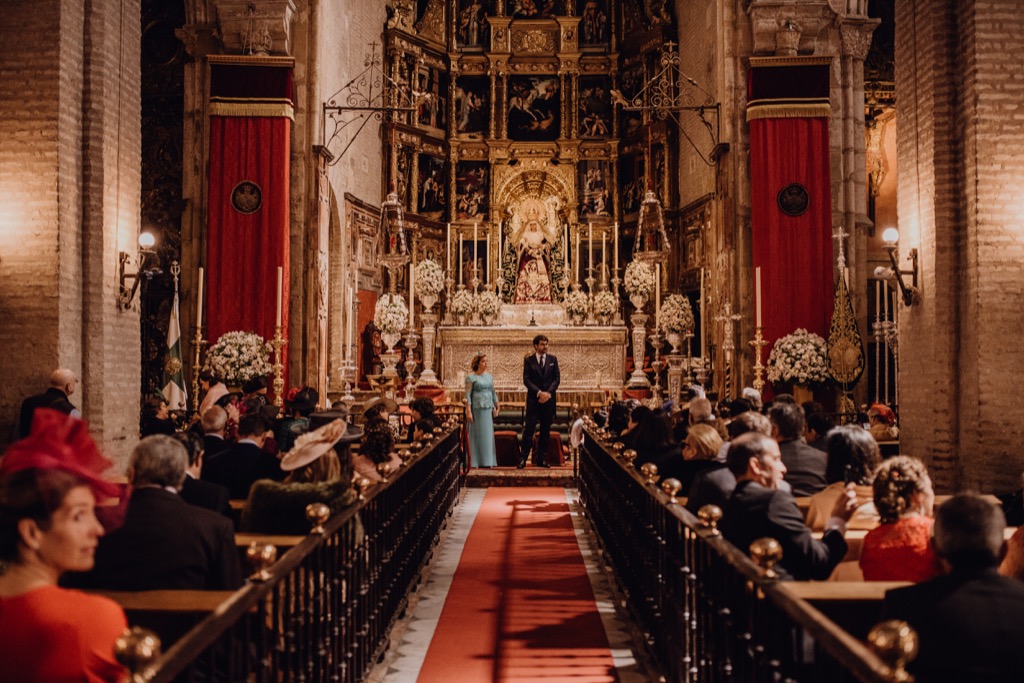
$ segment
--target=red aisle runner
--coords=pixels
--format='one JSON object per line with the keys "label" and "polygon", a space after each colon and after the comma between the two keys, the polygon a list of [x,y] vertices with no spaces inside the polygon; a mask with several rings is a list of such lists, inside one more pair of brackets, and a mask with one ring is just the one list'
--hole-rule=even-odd
{"label": "red aisle runner", "polygon": [[418,680],[422,682],[523,682],[530,681],[590,683],[618,681],[604,630],[573,529],[564,490],[556,488],[493,488],[489,488],[469,536]]}

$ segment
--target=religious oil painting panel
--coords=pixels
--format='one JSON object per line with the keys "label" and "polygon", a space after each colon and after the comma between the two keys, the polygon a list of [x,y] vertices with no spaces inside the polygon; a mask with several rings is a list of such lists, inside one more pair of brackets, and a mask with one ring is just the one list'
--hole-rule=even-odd
{"label": "religious oil painting panel", "polygon": [[511,15],[513,19],[545,19],[552,18],[564,14],[564,0],[510,0],[509,5],[511,9]]}
{"label": "religious oil painting panel", "polygon": [[425,218],[441,219],[445,211],[447,205],[445,164],[444,160],[421,153],[418,164],[419,181],[418,194],[418,213]]}
{"label": "religious oil painting panel", "polygon": [[460,161],[457,166],[456,185],[456,203],[455,218],[461,220],[486,220],[488,215],[490,186],[489,177],[490,167],[488,162],[476,161]]}
{"label": "religious oil painting panel", "polygon": [[608,77],[584,77],[580,79],[579,104],[579,129],[581,137],[588,138],[607,138],[612,134],[613,122],[613,114],[610,96],[611,82]]}
{"label": "religious oil painting panel", "polygon": [[490,37],[490,25],[486,17],[491,14],[490,2],[486,0],[459,0],[458,5],[456,32],[456,39],[459,47],[471,49],[476,48],[484,49],[489,43]]}
{"label": "religious oil painting panel", "polygon": [[[609,44],[609,17],[608,0],[584,0],[579,27],[579,33],[582,46],[597,46]],[[577,7],[581,3],[577,1]]]}
{"label": "religious oil painting panel", "polygon": [[[623,69],[621,79],[621,91],[625,99],[631,102],[640,95],[644,85],[644,65],[642,61],[635,60]],[[623,139],[637,138],[642,132],[643,128],[643,122],[641,113],[637,111],[630,111],[622,110],[620,123]]]}
{"label": "religious oil painting panel", "polygon": [[460,267],[461,283],[471,290],[474,276],[478,278],[482,287],[488,283],[488,264],[489,258],[487,241],[479,238],[475,242],[471,239],[462,241],[460,260]]}
{"label": "religious oil painting panel", "polygon": [[425,65],[421,65],[416,74],[417,91],[423,95],[420,99],[417,108],[417,123],[438,137],[443,137],[447,127],[448,75]]}
{"label": "religious oil painting panel", "polygon": [[579,194],[580,200],[579,211],[581,218],[610,217],[612,209],[608,187],[610,180],[610,166],[608,160],[587,160],[579,163]]}
{"label": "religious oil painting panel", "polygon": [[514,76],[509,79],[507,108],[508,114],[508,132],[510,139],[518,141],[551,141],[559,138],[561,123],[560,119],[561,103],[559,78],[553,74],[549,76]]}
{"label": "religious oil painting panel", "polygon": [[490,96],[490,82],[487,77],[475,76],[464,76],[456,78],[455,99],[456,121],[456,130],[459,134],[487,136],[489,132]]}
{"label": "religious oil painting panel", "polygon": [[643,154],[637,154],[625,156],[620,160],[620,175],[622,211],[624,215],[638,213],[645,189],[645,171]]}

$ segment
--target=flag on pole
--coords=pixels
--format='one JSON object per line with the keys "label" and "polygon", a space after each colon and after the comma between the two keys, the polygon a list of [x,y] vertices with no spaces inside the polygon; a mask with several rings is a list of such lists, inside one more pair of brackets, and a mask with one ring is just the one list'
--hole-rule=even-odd
{"label": "flag on pole", "polygon": [[187,394],[185,386],[180,338],[179,311],[178,278],[180,268],[175,261],[171,269],[174,276],[174,295],[168,328],[167,341],[167,353],[164,366],[163,378],[164,382],[162,392],[170,410],[185,410],[187,405]]}

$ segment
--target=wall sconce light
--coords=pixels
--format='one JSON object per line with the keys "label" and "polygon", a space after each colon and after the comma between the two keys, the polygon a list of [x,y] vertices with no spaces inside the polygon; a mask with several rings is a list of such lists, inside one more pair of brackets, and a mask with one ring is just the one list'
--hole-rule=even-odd
{"label": "wall sconce light", "polygon": [[[899,265],[899,241],[900,235],[898,229],[893,226],[884,230],[882,237],[884,243],[883,247],[888,254],[892,265],[891,270],[891,277],[895,278],[901,292],[904,304],[909,307],[919,300],[919,291],[917,286],[918,274],[918,249],[911,249],[907,255],[912,265],[911,270],[902,270]],[[911,276],[911,285],[908,287],[904,279],[905,274]]]}
{"label": "wall sconce light", "polygon": [[[121,307],[126,310],[130,308],[138,288],[141,279],[151,280],[153,276],[161,273],[155,249],[155,236],[149,232],[141,232],[138,237],[139,247],[138,255],[134,258],[128,253],[123,251],[119,252],[119,285],[118,302]],[[126,284],[126,280],[131,280],[132,284],[129,290]],[[134,272],[129,271],[134,267]]]}

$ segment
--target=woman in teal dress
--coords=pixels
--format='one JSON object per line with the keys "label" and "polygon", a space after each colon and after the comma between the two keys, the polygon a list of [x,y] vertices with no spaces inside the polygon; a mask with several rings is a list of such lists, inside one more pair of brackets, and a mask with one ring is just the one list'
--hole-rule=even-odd
{"label": "woman in teal dress", "polygon": [[495,443],[493,421],[499,410],[498,400],[494,387],[494,378],[487,370],[487,357],[483,354],[476,354],[471,365],[472,371],[466,378],[466,401],[468,408],[467,418],[469,425],[469,438],[471,465],[475,467],[492,467],[496,465]]}

